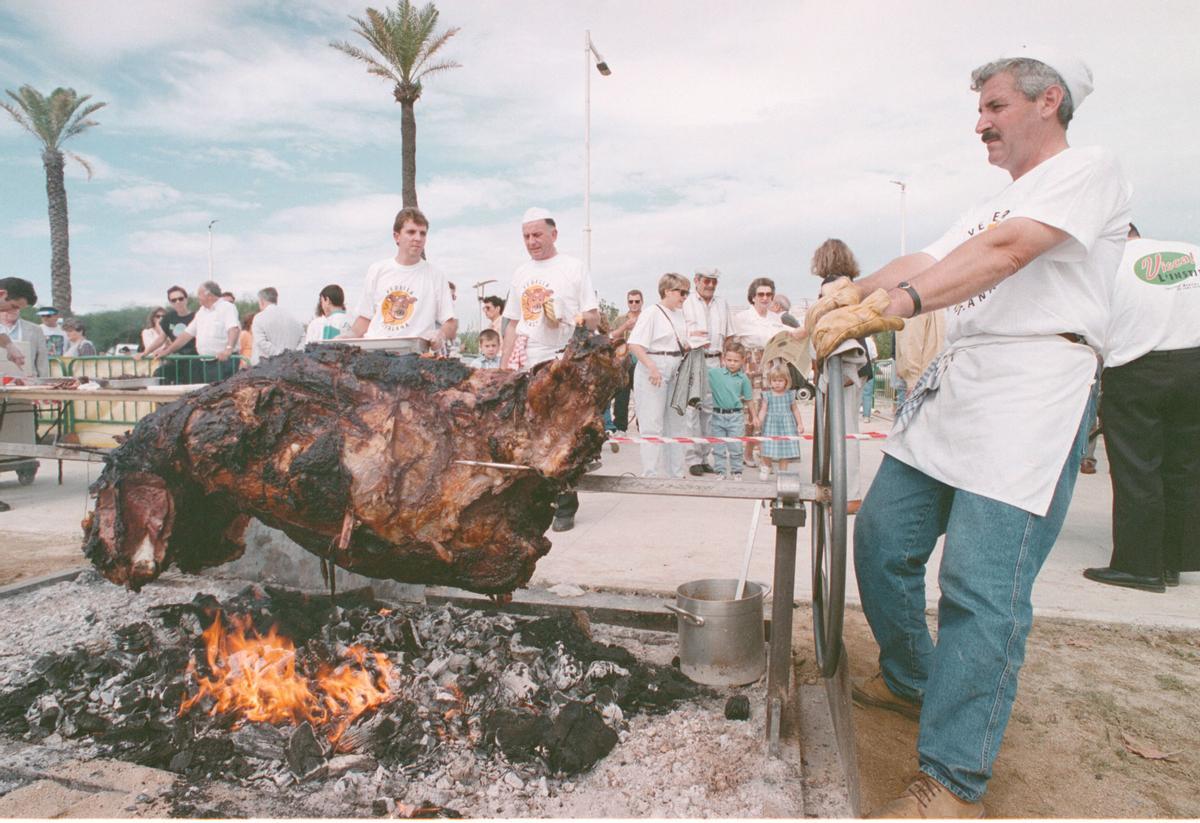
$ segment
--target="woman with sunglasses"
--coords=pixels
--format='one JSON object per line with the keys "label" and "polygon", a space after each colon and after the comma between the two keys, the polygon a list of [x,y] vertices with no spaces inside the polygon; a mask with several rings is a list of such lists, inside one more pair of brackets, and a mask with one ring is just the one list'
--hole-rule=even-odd
{"label": "woman with sunglasses", "polygon": [[[683,303],[690,292],[689,281],[679,274],[669,273],[661,277],[658,284],[660,300],[657,305],[642,311],[628,337],[628,348],[637,361],[634,374],[633,395],[640,436],[677,436],[684,432],[684,416],[669,408],[674,381],[686,350],[686,323],[682,310]],[[642,477],[684,477],[683,448],[679,445],[641,444]]]}
{"label": "woman with sunglasses", "polygon": [[[752,407],[757,408],[762,398],[763,385],[761,372],[763,351],[768,341],[781,331],[787,330],[780,312],[772,311],[771,307],[776,298],[775,283],[771,278],[760,277],[751,281],[746,295],[751,307],[733,315],[733,335],[746,349],[746,372],[751,381],[753,389]],[[751,442],[745,445],[743,464],[754,468],[758,464],[754,459],[755,444]],[[746,435],[757,434],[757,421],[750,419],[747,423]]]}
{"label": "woman with sunglasses", "polygon": [[165,309],[156,306],[148,315],[144,327],[141,331],[140,339],[138,347],[138,352],[144,352],[163,334],[161,326],[161,322],[165,314]]}

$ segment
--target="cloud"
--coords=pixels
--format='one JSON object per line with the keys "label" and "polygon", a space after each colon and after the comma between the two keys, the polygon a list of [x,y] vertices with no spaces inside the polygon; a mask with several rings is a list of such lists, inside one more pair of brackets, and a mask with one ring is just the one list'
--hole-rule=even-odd
{"label": "cloud", "polygon": [[142,212],[161,209],[179,202],[183,198],[183,194],[175,188],[162,183],[147,182],[114,189],[103,196],[106,203],[128,212]]}

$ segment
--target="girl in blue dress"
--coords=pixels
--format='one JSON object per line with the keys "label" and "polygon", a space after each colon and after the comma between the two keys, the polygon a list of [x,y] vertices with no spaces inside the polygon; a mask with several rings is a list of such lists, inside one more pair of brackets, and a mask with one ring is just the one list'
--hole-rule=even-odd
{"label": "girl in blue dress", "polygon": [[[759,411],[759,419],[763,421],[762,436],[790,435],[795,437],[804,431],[800,407],[795,391],[791,389],[791,377],[785,365],[776,365],[767,370],[766,379],[769,390],[763,393]],[[773,463],[778,471],[786,471],[789,460],[800,458],[799,441],[767,441],[762,444],[761,454],[763,462],[759,470],[760,479],[767,480]]]}

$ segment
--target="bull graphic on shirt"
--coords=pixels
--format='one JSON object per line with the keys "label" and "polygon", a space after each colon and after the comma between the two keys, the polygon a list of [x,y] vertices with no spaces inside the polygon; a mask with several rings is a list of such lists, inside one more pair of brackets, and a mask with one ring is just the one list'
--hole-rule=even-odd
{"label": "bull graphic on shirt", "polygon": [[528,322],[533,322],[541,319],[544,304],[553,298],[554,291],[543,284],[533,283],[526,287],[521,296],[521,304],[523,319]]}
{"label": "bull graphic on shirt", "polygon": [[414,313],[418,298],[403,290],[396,290],[386,295],[382,302],[381,312],[384,324],[399,326],[405,325]]}

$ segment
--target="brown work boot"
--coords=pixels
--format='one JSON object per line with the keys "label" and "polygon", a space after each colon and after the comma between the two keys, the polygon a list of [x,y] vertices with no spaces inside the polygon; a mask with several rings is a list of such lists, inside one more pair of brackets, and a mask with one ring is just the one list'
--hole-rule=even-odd
{"label": "brown work boot", "polygon": [[1088,458],[1084,457],[1081,462],[1080,469],[1081,474],[1087,474],[1091,475],[1096,473],[1096,462],[1094,458]]}
{"label": "brown work boot", "polygon": [[919,702],[897,695],[888,687],[880,671],[860,685],[853,685],[852,690],[852,699],[855,704],[864,707],[874,707],[889,710],[900,714],[909,719],[920,720],[921,705]]}
{"label": "brown work boot", "polygon": [[984,817],[985,812],[984,805],[980,802],[970,803],[959,798],[939,782],[924,773],[920,773],[899,797],[869,813],[867,818],[934,819],[971,819]]}

